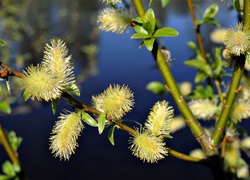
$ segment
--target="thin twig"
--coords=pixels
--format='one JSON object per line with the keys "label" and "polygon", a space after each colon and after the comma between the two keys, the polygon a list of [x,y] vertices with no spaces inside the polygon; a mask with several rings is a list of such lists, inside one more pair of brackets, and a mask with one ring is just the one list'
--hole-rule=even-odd
{"label": "thin twig", "polygon": [[12,162],[14,164],[20,165],[20,163],[18,159],[17,155],[12,149],[9,143],[8,138],[7,138],[5,133],[3,129],[1,123],[0,125],[0,140],[4,148]]}
{"label": "thin twig", "polygon": [[202,39],[200,31],[200,26],[196,24],[196,19],[194,11],[192,4],[192,0],[187,0],[188,5],[189,9],[192,19],[193,24],[195,31],[198,43],[198,44],[201,54],[205,61],[206,61],[206,57],[204,48]]}

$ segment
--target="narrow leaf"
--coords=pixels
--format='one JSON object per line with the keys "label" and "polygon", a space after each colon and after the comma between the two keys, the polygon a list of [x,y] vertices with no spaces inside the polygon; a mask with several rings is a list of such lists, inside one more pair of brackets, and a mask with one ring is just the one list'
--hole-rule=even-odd
{"label": "narrow leaf", "polygon": [[108,138],[111,144],[114,145],[115,145],[114,136],[115,125],[113,124],[110,128],[108,134]]}
{"label": "narrow leaf", "polygon": [[58,99],[52,99],[51,104],[53,114],[55,115],[56,113],[58,101],[60,99],[56,98]]}
{"label": "narrow leaf", "polygon": [[23,95],[24,101],[27,101],[30,97],[31,96],[28,92],[24,91]]}
{"label": "narrow leaf", "polygon": [[150,32],[148,31],[150,35],[152,32],[153,34],[155,27],[155,17],[153,9],[151,9],[151,8],[147,10],[143,18],[143,20],[144,24],[148,23],[147,28],[147,30],[151,29],[150,30]]}
{"label": "narrow leaf", "polygon": [[223,62],[221,57],[221,53],[222,49],[220,46],[220,48],[216,48],[215,51],[215,67],[216,67],[214,72],[216,76],[218,76],[222,73],[223,69],[222,70],[223,66]]}
{"label": "narrow leaf", "polygon": [[134,29],[137,33],[142,34],[148,35],[147,29],[146,31],[142,26],[138,25],[137,24],[134,28]]}
{"label": "narrow leaf", "polygon": [[131,38],[132,39],[143,39],[151,37],[147,34],[137,33],[136,33],[132,35]]}
{"label": "narrow leaf", "polygon": [[218,4],[214,3],[208,7],[205,11],[203,17],[206,18],[214,18],[214,17],[217,13],[219,9],[219,8]]}
{"label": "narrow leaf", "polygon": [[162,7],[166,7],[170,1],[171,0],[161,0],[161,3]]}
{"label": "narrow leaf", "polygon": [[192,67],[201,71],[211,77],[212,76],[212,72],[211,68],[204,60],[200,59],[197,59],[193,60],[189,60],[185,61],[185,65]]}
{"label": "narrow leaf", "polygon": [[69,91],[74,93],[75,95],[80,96],[80,91],[78,87],[75,83],[73,83],[69,84],[69,86],[67,87],[67,91],[68,89]]}
{"label": "narrow leaf", "polygon": [[199,83],[202,82],[208,77],[207,74],[201,71],[197,73],[195,77],[195,83]]}
{"label": "narrow leaf", "polygon": [[0,46],[6,46],[6,44],[1,38],[0,41]]}
{"label": "narrow leaf", "polygon": [[243,7],[242,9],[243,5],[241,6],[240,2],[241,4],[241,1],[239,0],[234,0],[234,7],[238,13],[241,13],[243,11]]}
{"label": "narrow leaf", "polygon": [[146,87],[146,89],[154,93],[162,96],[165,95],[166,91],[167,92],[165,87],[164,84],[160,83],[162,82],[155,81],[151,81],[153,82],[148,83]]}
{"label": "narrow leaf", "polygon": [[98,125],[98,124],[95,119],[90,116],[89,114],[83,111],[82,114],[82,120],[87,124],[93,127],[97,127]]}
{"label": "narrow leaf", "polygon": [[161,28],[155,31],[154,35],[152,36],[155,37],[171,37],[178,36],[178,34],[179,34],[177,30],[173,28],[169,28],[165,27],[166,28]]}
{"label": "narrow leaf", "polygon": [[146,47],[149,51],[152,51],[154,42],[155,40],[155,38],[149,38],[151,39],[146,39],[145,38],[144,43]]}
{"label": "narrow leaf", "polygon": [[12,163],[9,161],[5,161],[3,165],[2,164],[2,169],[5,174],[11,177],[15,176],[15,172],[13,168]]}
{"label": "narrow leaf", "polygon": [[105,113],[101,113],[101,114],[98,118],[98,131],[100,135],[103,131],[105,127],[106,115]]}

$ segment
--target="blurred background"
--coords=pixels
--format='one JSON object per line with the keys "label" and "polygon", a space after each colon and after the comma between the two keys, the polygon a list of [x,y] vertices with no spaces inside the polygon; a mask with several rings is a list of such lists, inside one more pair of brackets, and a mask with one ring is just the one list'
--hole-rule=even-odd
{"label": "blurred background", "polygon": [[[135,120],[143,124],[148,115],[150,109],[156,101],[166,99],[175,109],[175,116],[179,113],[172,99],[169,94],[162,98],[146,90],[146,85],[152,81],[162,81],[161,75],[155,66],[154,60],[145,47],[138,49],[140,42],[136,40],[129,40],[133,32],[132,28],[128,33],[120,35],[98,31],[96,20],[98,12],[105,5],[97,0],[91,1],[44,0],[1,0],[0,5],[0,38],[7,42],[7,47],[0,47],[0,60],[21,72],[30,64],[36,64],[42,60],[44,46],[51,38],[60,38],[66,42],[74,64],[77,83],[81,90],[81,95],[78,99],[90,105],[91,96],[100,93],[111,84],[127,84],[134,93],[136,103],[133,110],[124,118]],[[1,101],[9,102],[13,111],[8,115],[1,113],[0,122],[6,131],[14,130],[18,136],[24,138],[19,150],[19,157],[27,176],[31,180],[48,180],[89,179],[93,180],[106,179],[114,180],[137,179],[159,179],[192,180],[199,179],[208,180],[212,178],[208,169],[202,166],[182,161],[172,157],[168,157],[155,164],[144,163],[132,155],[128,147],[129,133],[117,130],[115,134],[115,146],[111,145],[108,140],[106,130],[102,135],[98,134],[97,129],[86,125],[84,130],[78,140],[79,146],[68,162],[60,161],[59,158],[54,158],[49,149],[49,137],[55,121],[64,108],[70,109],[62,98],[59,103],[56,115],[52,113],[50,103],[40,103],[32,101],[24,102],[21,91],[17,88],[18,78],[10,78],[11,91],[12,95],[7,94],[5,81],[0,81],[1,91]],[[160,1],[155,1],[153,7],[157,17],[163,26],[173,27],[179,31],[179,37],[161,39],[171,52],[171,56],[175,59],[171,64],[171,68],[177,82],[189,81],[193,84],[193,80],[196,73],[193,69],[184,67],[184,61],[193,56],[193,51],[186,46],[187,41],[196,41],[194,30],[186,1],[182,0],[171,1],[167,8],[161,8]],[[185,128],[171,135],[175,138],[167,140],[167,146],[187,154],[193,149],[199,147],[188,128]],[[229,27],[237,23],[237,14],[229,9],[228,3],[217,0],[194,0],[193,2],[200,5],[202,11],[213,2],[218,3],[220,8],[217,18],[222,26]],[[216,27],[212,25],[205,25],[201,30],[206,50],[211,51],[211,47],[215,45],[209,40],[209,34]],[[0,165],[8,158],[3,148],[0,146]],[[145,1],[146,8],[149,2]]]}

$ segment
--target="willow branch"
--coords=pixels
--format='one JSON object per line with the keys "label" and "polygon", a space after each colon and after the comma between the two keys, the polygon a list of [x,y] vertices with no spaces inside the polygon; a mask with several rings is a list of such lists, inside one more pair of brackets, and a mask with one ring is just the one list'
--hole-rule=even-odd
{"label": "willow branch", "polygon": [[17,155],[12,149],[4,131],[1,124],[0,125],[0,140],[4,148],[13,164],[21,165],[20,164],[19,160],[17,156]]}
{"label": "willow branch", "polygon": [[[158,49],[158,45],[157,41],[155,41],[154,46],[152,52],[151,52],[154,58],[163,78],[171,93],[173,98],[179,109],[182,114],[186,120],[187,124],[194,136],[200,144],[201,145],[203,150],[207,156],[210,156],[218,153],[216,149],[211,149],[209,145],[209,139],[203,128],[200,126],[199,122],[195,119],[186,102],[182,95],[181,95],[176,82],[171,72],[169,67],[162,54],[159,48]],[[144,17],[145,11],[144,7],[141,1],[139,0],[132,0],[132,2],[138,15],[142,18]]]}
{"label": "willow branch", "polygon": [[9,76],[15,76],[21,78],[22,78],[25,76],[21,73],[16,71],[7,65],[0,61],[0,66],[4,67],[6,69],[1,69],[0,72],[0,78],[5,79]]}
{"label": "willow branch", "polygon": [[[75,103],[79,106],[85,111],[93,114],[98,116],[102,113],[101,112],[92,107],[85,104],[72,96],[66,92],[64,92],[63,94],[62,92],[62,97],[63,97],[74,102]],[[116,125],[121,129],[125,131],[126,131],[132,135],[136,135],[136,131],[132,128],[124,124],[119,121],[112,121],[112,119],[106,118],[110,121]]]}
{"label": "willow branch", "polygon": [[167,148],[168,154],[179,159],[195,163],[201,162],[203,159],[197,158],[181,153],[169,148]]}
{"label": "willow branch", "polygon": [[215,127],[215,129],[212,138],[211,145],[213,148],[217,148],[218,147],[225,129],[226,123],[232,107],[236,96],[238,94],[239,90],[238,90],[242,74],[244,70],[245,58],[245,56],[240,56],[236,61],[236,62],[232,79],[230,86],[230,88],[227,95],[226,101],[224,102],[222,111]]}
{"label": "willow branch", "polygon": [[[218,147],[224,132],[227,120],[234,102],[235,98],[238,93],[238,89],[242,75],[244,71],[245,57],[246,56],[242,55],[236,60],[236,65],[235,63],[234,71],[232,79],[230,86],[229,92],[228,92],[226,101],[224,104],[223,109],[217,122],[212,138],[212,147],[216,148]],[[249,0],[244,0],[244,26],[250,28],[250,4]]]}
{"label": "willow branch", "polygon": [[206,61],[206,57],[204,48],[202,39],[200,31],[200,27],[198,24],[197,26],[196,19],[194,11],[192,4],[192,0],[187,0],[188,5],[192,20],[195,31],[196,36],[197,38],[198,44],[201,54],[205,61]]}

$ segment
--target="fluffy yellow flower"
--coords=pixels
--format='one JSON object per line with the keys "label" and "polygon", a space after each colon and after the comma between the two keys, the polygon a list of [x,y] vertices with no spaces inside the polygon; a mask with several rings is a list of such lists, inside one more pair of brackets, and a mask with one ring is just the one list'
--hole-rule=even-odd
{"label": "fluffy yellow flower", "polygon": [[210,40],[215,43],[223,44],[224,40],[227,30],[228,29],[222,28],[216,28],[215,30],[211,32],[210,36]]}
{"label": "fluffy yellow flower", "polygon": [[163,101],[155,103],[145,124],[145,128],[155,136],[159,136],[161,135],[166,136],[164,135],[169,135],[170,131],[170,124],[172,120],[173,116],[173,111],[174,111],[171,106],[168,106],[168,102],[164,101]]}
{"label": "fluffy yellow flower", "polygon": [[237,99],[233,106],[229,116],[235,123],[240,122],[241,122],[242,119],[246,119],[250,117],[250,104],[249,100],[239,99]]}
{"label": "fluffy yellow flower", "polygon": [[109,32],[114,32],[118,34],[123,34],[130,26],[131,20],[132,22],[132,18],[131,14],[124,10],[120,9],[118,10],[114,8],[107,8],[100,11],[100,12],[98,16],[97,21],[98,24],[100,29]]}
{"label": "fluffy yellow flower", "polygon": [[141,132],[137,131],[137,133],[130,142],[132,144],[129,148],[131,149],[133,155],[141,159],[142,161],[150,163],[154,163],[162,159],[166,156],[167,156],[167,149],[165,146],[165,144],[161,138],[154,136],[149,132],[147,131]]}
{"label": "fluffy yellow flower", "polygon": [[134,98],[133,94],[127,86],[114,85],[114,88],[110,85],[105,91],[97,96],[93,96],[92,98],[93,106],[98,110],[101,112],[105,113],[106,115],[114,120],[118,120],[122,118],[127,112],[131,111],[132,108],[134,104]]}
{"label": "fluffy yellow flower", "polygon": [[230,52],[230,53],[234,55],[239,56],[242,54],[245,54],[248,49],[249,51],[250,43],[250,30],[241,23],[238,23],[235,28],[228,29],[224,39],[224,43],[226,47]]}
{"label": "fluffy yellow flower", "polygon": [[22,81],[21,85],[21,89],[24,89],[24,93],[25,99],[31,98],[33,101],[35,97],[39,100],[45,99],[45,101],[49,101],[60,97],[62,92],[67,88],[67,85],[73,84],[75,80],[73,72],[73,67],[70,62],[71,56],[67,56],[68,51],[66,45],[60,40],[51,40],[51,46],[47,44],[45,48],[44,57],[42,63],[37,65],[37,67],[32,66],[28,67],[24,73],[25,76]]}
{"label": "fluffy yellow flower", "polygon": [[64,81],[65,86],[69,84],[74,83],[75,79],[73,70],[74,70],[73,66],[71,64],[70,59],[71,61],[71,56],[67,56],[68,54],[68,50],[65,43],[61,40],[60,39],[56,40],[52,39],[51,41],[51,45],[47,44],[46,44],[44,53],[44,57],[42,63],[45,67],[47,67],[57,78],[57,79],[62,81],[63,83]]}
{"label": "fluffy yellow flower", "polygon": [[60,114],[59,119],[54,126],[54,127],[51,134],[50,140],[51,144],[50,143],[50,148],[55,156],[55,157],[59,157],[61,161],[61,159],[65,160],[69,160],[70,156],[75,153],[74,152],[75,149],[78,145],[77,140],[80,133],[83,129],[84,127],[81,121],[81,117],[79,113],[65,111],[65,114]]}
{"label": "fluffy yellow flower", "polygon": [[218,109],[216,102],[214,102],[208,99],[197,99],[199,100],[194,100],[190,101],[188,105],[189,105],[190,109],[196,118],[205,120],[209,120],[213,118],[216,113]]}
{"label": "fluffy yellow flower", "polygon": [[63,88],[63,83],[56,78],[43,66],[39,65],[35,66],[31,65],[24,72],[25,77],[23,79],[22,77],[21,89],[24,89],[24,94],[26,95],[25,99],[31,98],[33,101],[35,97],[39,101],[43,99],[46,101],[49,101],[53,99],[55,99],[61,96],[61,92]]}

